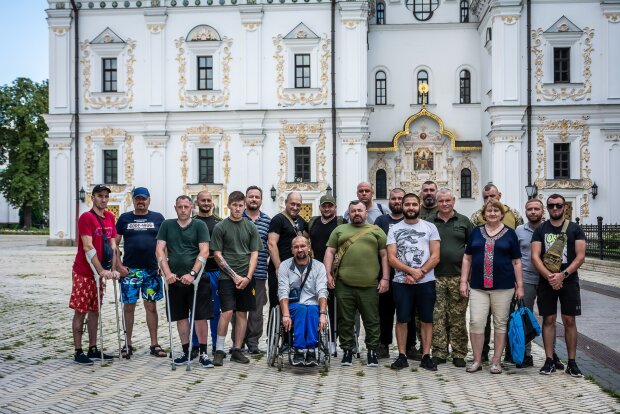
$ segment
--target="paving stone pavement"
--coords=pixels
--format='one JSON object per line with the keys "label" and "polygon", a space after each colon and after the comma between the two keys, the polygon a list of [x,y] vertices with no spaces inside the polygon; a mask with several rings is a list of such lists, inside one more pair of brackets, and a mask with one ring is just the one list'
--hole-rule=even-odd
{"label": "paving stone pavement", "polygon": [[[366,368],[364,359],[354,359],[353,367],[342,367],[333,358],[330,372],[322,373],[317,369],[291,368],[286,363],[283,372],[268,367],[263,356],[253,357],[249,365],[235,364],[227,360],[222,368],[204,369],[195,365],[191,373],[180,367],[172,373],[167,359],[148,356],[148,337],[142,306],[137,308],[134,344],[139,348],[130,361],[116,361],[110,366],[81,367],[72,363],[71,316],[68,301],[71,285],[70,270],[76,248],[45,247],[45,237],[0,235],[0,413],[87,413],[191,412],[200,413],[310,412],[369,413],[387,412],[462,413],[519,413],[528,412],[562,413],[567,412],[620,413],[620,403],[601,391],[597,385],[583,379],[574,379],[563,373],[546,376],[538,375],[538,369],[518,370],[507,364],[502,375],[489,375],[487,366],[483,372],[470,374],[449,364],[443,365],[434,373],[418,369],[415,362],[411,368],[396,372],[388,368],[390,361],[380,359],[380,367]],[[114,306],[109,285],[104,302],[104,326],[107,352],[116,353]],[[164,345],[168,338],[163,306],[159,306],[160,316],[160,342]],[[535,365],[539,367],[543,364],[543,350],[535,343],[533,351]]]}

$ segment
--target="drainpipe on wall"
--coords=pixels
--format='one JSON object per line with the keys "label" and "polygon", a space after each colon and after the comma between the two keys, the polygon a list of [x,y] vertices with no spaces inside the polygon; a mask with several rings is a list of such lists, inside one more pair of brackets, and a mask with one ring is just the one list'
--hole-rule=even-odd
{"label": "drainpipe on wall", "polygon": [[79,50],[79,10],[77,7],[75,0],[71,0],[71,4],[75,20],[74,29],[74,49],[75,53],[74,58],[74,119],[75,155],[75,232],[75,244],[78,245],[78,225],[80,201],[79,198],[80,166],[79,162],[80,158],[79,147],[79,133],[80,129],[79,106],[79,60],[78,56]]}
{"label": "drainpipe on wall", "polygon": [[335,63],[335,24],[336,4],[336,0],[331,0],[331,114],[332,136],[332,193],[335,198],[337,197],[337,140],[336,121],[337,117],[336,108],[336,96]]}
{"label": "drainpipe on wall", "polygon": [[531,133],[532,127],[531,123],[532,119],[532,73],[531,56],[532,52],[531,47],[531,0],[526,0],[526,7],[527,19],[526,26],[527,48],[527,106],[526,110],[527,126],[527,181],[528,187],[532,182],[532,140]]}

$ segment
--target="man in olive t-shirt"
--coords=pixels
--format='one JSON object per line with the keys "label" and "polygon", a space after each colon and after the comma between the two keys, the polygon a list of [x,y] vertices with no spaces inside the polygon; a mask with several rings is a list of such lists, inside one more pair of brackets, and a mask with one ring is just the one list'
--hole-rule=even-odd
{"label": "man in olive t-shirt", "polygon": [[255,294],[255,283],[253,277],[257,264],[259,251],[264,248],[256,226],[248,220],[243,219],[243,212],[245,208],[245,195],[239,191],[234,191],[229,195],[228,202],[230,216],[215,226],[211,243],[215,259],[221,270],[218,285],[221,307],[221,311],[214,360],[214,366],[221,366],[226,355],[224,351],[224,340],[234,311],[236,316],[235,335],[231,357],[232,362],[249,363],[249,359],[243,355],[240,349],[246,334],[248,312],[255,310],[256,305]]}
{"label": "man in olive t-shirt", "polygon": [[[366,206],[357,199],[349,204],[349,211],[350,224],[339,225],[332,233],[327,243],[327,248],[324,259],[324,264],[328,273],[328,287],[336,289],[337,321],[340,344],[344,352],[341,364],[345,366],[352,366],[352,350],[354,346],[353,330],[356,310],[360,312],[366,333],[365,341],[368,354],[368,366],[378,366],[376,350],[379,344],[380,330],[378,308],[379,294],[389,290],[389,267],[387,262],[386,235],[378,226],[366,224],[367,214]],[[349,239],[353,240],[343,256],[337,274],[333,274],[333,266],[334,257]],[[377,284],[377,275],[382,270],[382,279]],[[377,259],[380,255],[381,265]]]}

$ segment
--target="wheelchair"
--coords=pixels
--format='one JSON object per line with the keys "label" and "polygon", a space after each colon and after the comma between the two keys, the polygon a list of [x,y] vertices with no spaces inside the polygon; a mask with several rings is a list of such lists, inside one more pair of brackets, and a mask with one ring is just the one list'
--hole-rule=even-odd
{"label": "wheelchair", "polygon": [[[282,323],[280,306],[276,306],[270,310],[267,326],[267,363],[269,367],[277,366],[279,372],[283,369],[285,353],[287,355],[289,363],[292,367],[293,349],[293,331],[292,327],[288,332],[285,331]],[[329,345],[332,340],[331,335],[329,315],[327,315],[327,323],[326,328],[319,332],[319,339],[316,350],[318,366],[322,368],[326,373],[330,368],[330,358]],[[286,335],[288,338],[288,345],[284,340]]]}

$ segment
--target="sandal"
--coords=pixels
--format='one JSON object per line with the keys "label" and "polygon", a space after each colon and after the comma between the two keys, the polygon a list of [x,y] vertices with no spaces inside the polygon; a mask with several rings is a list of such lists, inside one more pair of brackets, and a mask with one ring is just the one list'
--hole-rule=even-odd
{"label": "sandal", "polygon": [[154,345],[150,346],[150,355],[157,357],[166,357],[167,355],[167,353],[163,350],[159,344]]}
{"label": "sandal", "polygon": [[498,364],[492,364],[490,368],[490,373],[493,374],[500,374],[502,373],[502,369],[500,365]]}
{"label": "sandal", "polygon": [[466,368],[466,372],[471,373],[472,373],[483,370],[482,369],[482,367],[480,363],[478,362],[473,362],[470,366]]}
{"label": "sandal", "polygon": [[132,345],[126,346],[128,345],[124,345],[121,350],[121,357],[125,359],[130,359],[131,356],[135,350],[135,349]]}

